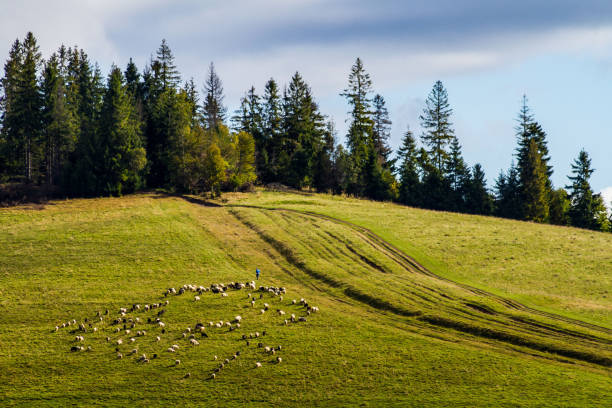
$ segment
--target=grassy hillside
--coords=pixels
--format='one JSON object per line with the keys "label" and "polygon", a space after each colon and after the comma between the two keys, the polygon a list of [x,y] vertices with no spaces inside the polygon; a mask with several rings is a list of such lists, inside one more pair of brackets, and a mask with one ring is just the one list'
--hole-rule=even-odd
{"label": "grassy hillside", "polygon": [[487,217],[415,209],[399,205],[325,195],[260,192],[256,194],[237,194],[225,196],[229,204],[242,204],[316,212],[349,221],[368,228],[413,257],[432,271],[451,279],[476,286],[544,310],[606,326],[612,328],[612,234]]}
{"label": "grassy hillside", "polygon": [[[612,402],[612,392],[609,386],[612,336],[608,330],[541,313],[513,302],[440,278],[413,262],[404,251],[441,275],[486,288],[524,302],[609,327],[609,315],[591,306],[577,306],[584,301],[609,309],[608,298],[590,294],[588,284],[564,287],[571,279],[564,276],[542,302],[538,296],[548,288],[542,283],[516,282],[504,268],[501,285],[486,270],[495,260],[482,261],[490,234],[503,234],[507,228],[536,228],[540,226],[472,217],[473,225],[465,217],[462,229],[472,228],[460,242],[424,229],[441,230],[444,216],[451,235],[462,228],[454,224],[464,216],[426,212],[380,204],[318,196],[260,193],[227,196],[222,207],[174,197],[142,195],[116,199],[76,200],[54,203],[41,210],[26,207],[0,210],[0,397],[3,405],[165,406],[169,405],[212,406],[246,403],[250,406],[381,406],[385,405],[416,406],[590,406]],[[168,287],[252,281],[255,266],[264,271],[259,285],[286,287],[284,297],[244,290],[227,290],[227,297],[205,291],[196,302],[196,293],[162,296]],[[141,320],[132,331],[147,330],[146,336],[137,336],[112,323],[121,308],[167,301],[169,305],[150,311],[127,312],[126,319]],[[291,211],[250,208],[243,204],[326,213],[368,227],[398,247],[390,246],[367,230],[327,218]],[[181,334],[201,321],[209,337],[197,336],[200,346],[193,346]],[[581,259],[583,268],[598,268],[610,261],[609,254],[593,252],[590,260]],[[230,320],[239,315],[243,316],[240,329],[207,327],[208,321]],[[84,334],[71,326],[54,331],[55,326],[72,319],[82,322],[88,318]],[[321,311],[310,315],[290,300],[304,298]],[[167,333],[145,321],[162,310]],[[600,271],[599,291],[610,289],[610,267]],[[462,253],[464,241],[475,254],[455,267]],[[535,270],[526,259],[526,272],[533,281],[546,269]],[[283,324],[290,313],[308,318],[306,322]],[[273,357],[256,345],[283,346]],[[588,232],[549,228],[578,238]],[[231,359],[212,381],[211,375],[225,357]],[[241,337],[257,332],[262,336],[247,343]],[[70,352],[74,345],[93,348],[89,351]],[[475,245],[479,225],[485,238]],[[147,364],[136,361],[143,353],[151,360]],[[175,354],[167,350],[173,343],[181,346]],[[256,307],[251,307],[249,292],[256,296]],[[96,321],[96,311],[102,311],[103,321]],[[86,341],[74,342],[75,335],[82,335]],[[271,309],[261,314],[264,301]],[[525,243],[534,254],[538,247]],[[522,260],[510,261],[518,269]],[[396,236],[393,230],[410,232]],[[580,271],[566,268],[579,277]],[[288,312],[281,317],[275,309]],[[124,357],[117,358],[116,346]],[[425,245],[427,233],[433,238]]]}

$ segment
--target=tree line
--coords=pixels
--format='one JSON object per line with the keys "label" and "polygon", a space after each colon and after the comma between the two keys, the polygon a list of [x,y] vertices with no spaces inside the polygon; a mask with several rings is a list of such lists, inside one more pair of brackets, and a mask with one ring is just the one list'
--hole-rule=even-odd
{"label": "tree line", "polygon": [[239,108],[230,116],[224,103],[223,84],[211,62],[201,92],[193,79],[183,82],[165,39],[141,74],[131,59],[123,70],[113,64],[106,78],[81,48],[62,46],[45,61],[32,33],[12,44],[0,84],[0,182],[18,182],[55,186],[68,196],[120,195],[146,188],[162,188],[173,191],[197,193],[244,189],[254,184],[280,183],[291,187],[391,201],[423,208],[488,215],[606,231],[612,228],[601,196],[593,192],[588,181],[593,171],[587,152],[581,151],[573,164],[566,188],[554,188],[545,131],[534,118],[524,97],[516,127],[517,145],[512,166],[497,177],[494,190],[489,191],[481,164],[467,165],[452,124],[452,111],[444,85],[437,80],[428,96],[420,120],[421,131],[418,140],[410,129],[406,130],[400,148],[395,154],[389,145],[391,122],[384,97],[374,91],[372,80],[359,57],[351,68],[346,88],[340,93],[347,101],[349,125],[344,144],[338,144],[333,120],[321,112],[308,84],[298,71],[283,88],[271,77],[260,95],[252,86],[241,99]]}

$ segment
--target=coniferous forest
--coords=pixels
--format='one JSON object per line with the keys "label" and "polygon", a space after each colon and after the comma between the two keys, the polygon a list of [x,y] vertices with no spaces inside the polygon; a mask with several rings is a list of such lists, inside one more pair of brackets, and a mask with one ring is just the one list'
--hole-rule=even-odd
{"label": "coniferous forest", "polygon": [[451,103],[442,81],[434,83],[420,118],[418,135],[407,129],[397,153],[389,147],[391,122],[383,95],[377,94],[362,61],[357,57],[341,95],[346,99],[349,115],[345,144],[338,144],[333,120],[321,112],[306,80],[297,72],[283,84],[271,78],[259,94],[254,86],[247,90],[236,112],[229,112],[224,104],[223,83],[211,62],[202,92],[193,80],[182,80],[169,45],[164,40],[142,72],[131,60],[123,67],[114,66],[104,74],[82,48],[63,46],[44,60],[34,35],[28,32],[24,39],[12,43],[0,85],[0,189],[36,185],[58,196],[97,196],[120,195],[145,189],[163,189],[170,192],[220,195],[221,191],[247,190],[256,184],[279,184],[291,187],[401,203],[422,208],[487,215],[605,231],[612,230],[602,196],[593,192],[588,180],[594,171],[587,151],[578,152],[566,186],[554,186],[546,133],[530,110],[526,96],[518,110],[516,132],[517,144],[510,168],[497,176],[493,191],[489,190],[481,164],[470,165],[463,159],[459,137],[454,133]]}

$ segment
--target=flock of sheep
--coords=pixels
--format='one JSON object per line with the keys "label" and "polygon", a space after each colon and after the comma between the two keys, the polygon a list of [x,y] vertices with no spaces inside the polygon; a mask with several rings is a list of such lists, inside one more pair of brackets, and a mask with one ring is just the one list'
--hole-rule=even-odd
{"label": "flock of sheep", "polygon": [[[93,350],[91,345],[86,345],[88,341],[103,340],[114,350],[118,359],[130,356],[137,362],[145,364],[155,359],[163,359],[165,355],[174,355],[183,347],[196,347],[211,337],[225,335],[240,330],[244,318],[240,315],[235,315],[232,319],[204,322],[200,321],[180,331],[163,319],[170,303],[169,296],[180,296],[189,293],[193,295],[193,302],[201,302],[204,294],[217,295],[227,299],[229,291],[239,291],[244,289],[248,292],[246,296],[247,303],[242,309],[251,309],[252,319],[256,320],[258,315],[264,315],[273,309],[271,304],[275,303],[275,312],[281,326],[306,321],[308,316],[319,311],[318,307],[311,305],[303,299],[283,303],[287,290],[283,287],[256,286],[255,281],[245,283],[213,284],[208,287],[186,284],[178,289],[169,288],[162,293],[165,300],[158,303],[144,304],[134,304],[129,307],[120,307],[115,316],[108,310],[96,312],[96,316],[79,321],[72,319],[55,326],[54,331],[67,330],[73,335],[70,350],[76,352]],[[237,338],[247,349],[257,339],[256,353],[259,356],[274,356],[273,363],[280,364],[283,360],[280,354],[282,345],[265,345],[262,341],[267,334],[266,330],[239,334]],[[233,361],[239,359],[242,352],[238,350],[222,360],[218,364],[210,373],[210,379],[215,379]],[[152,345],[157,345],[160,352],[148,355],[139,352],[138,344],[141,337],[153,337]],[[171,366],[180,366],[181,359],[172,359]],[[263,367],[261,361],[255,361],[253,368]],[[286,312],[281,308],[284,303],[291,310]],[[217,363],[218,355],[213,355],[212,360]],[[173,343],[168,346],[162,346],[162,342]],[[188,371],[183,378],[192,377]]]}

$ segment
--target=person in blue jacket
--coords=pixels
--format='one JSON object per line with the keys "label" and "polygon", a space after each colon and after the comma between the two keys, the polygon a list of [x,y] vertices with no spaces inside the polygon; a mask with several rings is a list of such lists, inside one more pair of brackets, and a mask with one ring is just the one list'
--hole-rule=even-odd
{"label": "person in blue jacket", "polygon": [[256,279],[258,280],[260,275],[260,271],[257,267],[256,272]]}

